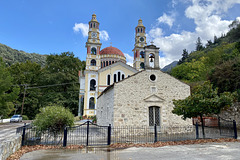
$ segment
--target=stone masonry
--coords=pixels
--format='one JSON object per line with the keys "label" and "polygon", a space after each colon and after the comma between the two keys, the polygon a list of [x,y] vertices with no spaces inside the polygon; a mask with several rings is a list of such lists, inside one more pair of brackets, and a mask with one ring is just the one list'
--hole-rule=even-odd
{"label": "stone masonry", "polygon": [[14,153],[19,149],[21,148],[21,146],[22,136],[18,134],[16,136],[11,138],[7,140],[2,142],[0,145],[0,160],[6,160],[10,155]]}
{"label": "stone masonry", "polygon": [[[174,78],[167,74],[162,72],[158,69],[149,69],[140,72],[113,85],[109,87],[99,96],[98,101],[97,117],[99,125],[106,125],[110,124],[114,126],[149,126],[149,106],[155,106],[160,107],[160,126],[185,126],[192,125],[192,119],[182,120],[180,116],[174,115],[172,112],[174,106],[172,99],[184,99],[190,95],[190,87],[186,84]],[[150,79],[150,75],[155,75],[156,79],[154,81]]]}
{"label": "stone masonry", "polygon": [[222,111],[219,115],[221,117],[228,120],[235,120],[237,125],[237,128],[240,129],[240,102],[235,102],[237,103],[234,103],[231,107],[227,109]]}

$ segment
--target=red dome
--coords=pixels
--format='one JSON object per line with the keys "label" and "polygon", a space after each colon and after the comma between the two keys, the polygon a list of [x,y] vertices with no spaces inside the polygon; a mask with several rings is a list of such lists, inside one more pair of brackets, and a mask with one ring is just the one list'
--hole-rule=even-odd
{"label": "red dome", "polygon": [[125,57],[123,53],[121,52],[123,51],[121,51],[117,48],[110,46],[111,47],[107,47],[103,49],[100,51],[100,55],[110,54],[114,55],[118,55],[123,56]]}

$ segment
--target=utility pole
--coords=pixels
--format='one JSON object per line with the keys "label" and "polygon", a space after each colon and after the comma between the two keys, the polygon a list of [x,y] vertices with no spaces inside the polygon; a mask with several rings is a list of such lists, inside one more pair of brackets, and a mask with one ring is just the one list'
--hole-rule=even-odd
{"label": "utility pole", "polygon": [[22,104],[21,115],[23,114],[23,110],[25,97],[27,88],[27,84],[24,84],[24,93],[23,100]]}

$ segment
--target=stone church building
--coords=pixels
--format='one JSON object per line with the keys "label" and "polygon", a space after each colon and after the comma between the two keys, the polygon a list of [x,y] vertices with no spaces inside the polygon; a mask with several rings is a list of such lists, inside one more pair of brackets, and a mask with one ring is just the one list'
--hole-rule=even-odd
{"label": "stone church building", "polygon": [[101,46],[99,34],[99,23],[96,18],[96,14],[93,14],[89,26],[88,39],[86,43],[87,53],[85,73],[80,72],[79,76],[80,86],[79,115],[91,116],[96,115],[98,124],[101,125],[107,125],[112,124],[113,126],[126,125],[147,125],[152,126],[156,123],[158,126],[165,125],[186,125],[191,124],[191,120],[184,121],[178,116],[172,114],[173,104],[172,99],[184,99],[190,95],[190,87],[167,74],[160,71],[159,62],[159,48],[152,44],[147,46],[145,28],[140,18],[138,24],[135,28],[135,42],[133,51],[134,55],[133,67],[126,64],[126,58],[120,50],[111,46],[101,50]]}
{"label": "stone church building", "polygon": [[[151,60],[151,57],[159,57],[159,48],[153,45],[148,46],[144,47],[145,51],[145,70],[137,72],[137,73],[119,82],[113,84],[104,90],[98,98],[97,109],[97,123],[101,125],[126,126],[154,126],[155,123],[158,126],[187,126],[192,124],[191,120],[189,119],[185,121],[179,116],[172,114],[173,107],[174,107],[172,99],[184,99],[190,95],[190,86],[161,71],[160,71],[158,58]],[[150,65],[152,60],[155,64]]]}

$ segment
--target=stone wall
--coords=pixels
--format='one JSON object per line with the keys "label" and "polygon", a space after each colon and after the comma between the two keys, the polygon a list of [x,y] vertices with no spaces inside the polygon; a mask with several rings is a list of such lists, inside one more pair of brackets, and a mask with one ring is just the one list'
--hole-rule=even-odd
{"label": "stone wall", "polygon": [[[192,125],[191,119],[187,119],[186,121],[182,120],[181,117],[174,114],[172,112],[174,106],[172,99],[184,99],[190,95],[190,87],[186,84],[174,78],[169,75],[158,70],[153,69],[140,72],[120,82],[114,84],[114,86],[106,91],[99,97],[98,102],[98,113],[97,111],[98,123],[100,125],[108,125],[109,121],[114,126],[149,126],[149,106],[155,106],[159,107],[160,111],[160,126],[187,126]],[[111,115],[113,113],[112,120],[104,118],[108,116],[102,114],[106,114]],[[149,77],[154,74],[156,76],[156,80],[152,81]]]}
{"label": "stone wall", "polygon": [[97,122],[98,125],[107,126],[110,124],[112,125],[113,123],[113,113],[114,97],[114,91],[115,90],[111,89],[101,95],[101,98],[98,99],[97,104]]}
{"label": "stone wall", "polygon": [[219,115],[220,117],[226,119],[231,120],[235,120],[237,125],[237,128],[240,129],[240,102],[235,102],[237,103],[234,103],[231,107],[226,110],[222,111]]}
{"label": "stone wall", "polygon": [[21,148],[21,143],[22,139],[21,135],[17,134],[16,136],[11,138],[8,140],[1,142],[0,147],[0,160],[6,160],[8,157],[19,149]]}
{"label": "stone wall", "polygon": [[[184,99],[190,95],[190,87],[186,84],[174,78],[169,75],[158,70],[151,69],[141,72],[119,83],[116,83],[114,87],[114,125],[117,126],[123,125],[134,126],[138,126],[142,125],[147,126],[149,125],[149,106],[155,106],[160,107],[160,125],[167,126],[185,126],[190,125],[193,123],[189,118],[185,121],[181,119],[181,117],[174,114],[172,112],[174,106],[172,100],[175,99]],[[149,77],[154,74],[157,80],[153,81]]]}

